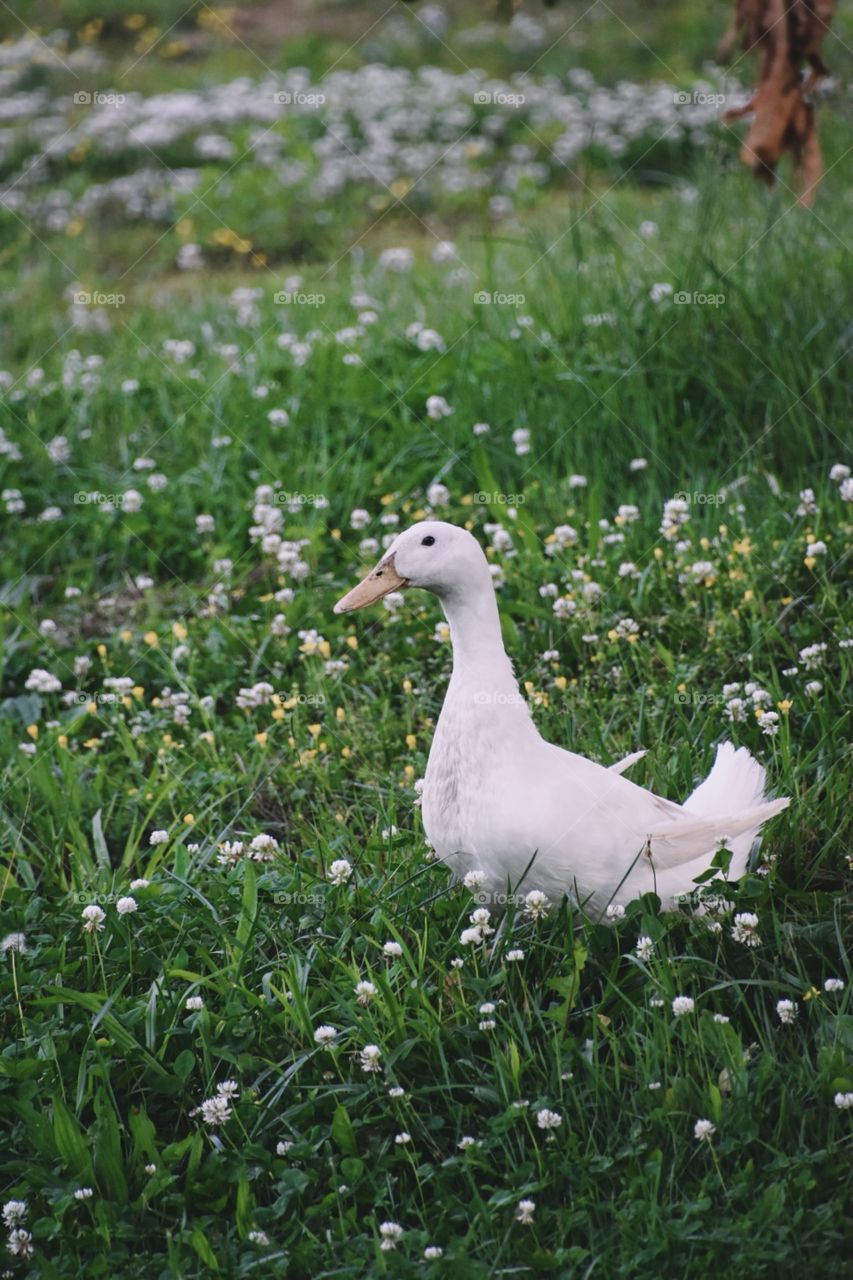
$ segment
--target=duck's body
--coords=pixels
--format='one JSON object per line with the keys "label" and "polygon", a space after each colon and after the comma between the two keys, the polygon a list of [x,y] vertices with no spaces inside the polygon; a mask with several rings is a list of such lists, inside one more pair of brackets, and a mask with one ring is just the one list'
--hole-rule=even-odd
{"label": "duck's body", "polygon": [[[553,903],[567,893],[594,914],[652,889],[669,903],[694,889],[693,878],[706,869],[723,836],[733,855],[729,875],[734,880],[744,873],[752,844],[763,822],[785,807],[789,801],[764,799],[765,772],[745,749],[722,743],[711,773],[682,806],[666,800],[621,776],[637,755],[608,768],[545,741],[538,732],[517,683],[503,645],[495,595],[485,556],[473,536],[451,525],[429,521],[408,530],[397,539],[376,572],[385,582],[370,578],[341,602],[341,607],[360,607],[361,597],[348,604],[372,580],[375,598],[386,591],[389,568],[396,585],[423,585],[439,594],[449,623],[453,650],[453,671],[430,752],[422,796],[424,828],[438,855],[460,875],[480,871],[483,889],[495,905],[504,904],[506,895],[542,890]],[[431,557],[419,552],[419,546],[440,547],[444,551]]]}

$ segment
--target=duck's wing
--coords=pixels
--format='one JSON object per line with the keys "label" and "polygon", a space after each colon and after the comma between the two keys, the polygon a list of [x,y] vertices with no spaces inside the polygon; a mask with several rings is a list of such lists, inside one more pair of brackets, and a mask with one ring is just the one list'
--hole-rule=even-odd
{"label": "duck's wing", "polygon": [[622,759],[608,766],[610,772],[618,774],[623,774],[648,753],[644,749],[630,754]]}

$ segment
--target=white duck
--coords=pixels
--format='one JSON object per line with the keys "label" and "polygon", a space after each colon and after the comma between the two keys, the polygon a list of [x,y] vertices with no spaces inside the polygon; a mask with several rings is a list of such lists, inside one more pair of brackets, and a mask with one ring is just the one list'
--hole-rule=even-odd
{"label": "white duck", "polygon": [[416,586],[437,594],[449,623],[453,650],[452,674],[431,748],[421,797],[425,833],[439,856],[460,876],[476,869],[484,875],[483,890],[498,905],[506,894],[541,889],[554,904],[566,893],[597,916],[611,903],[622,903],[652,889],[669,905],[694,888],[694,877],[706,870],[724,835],[732,855],[728,878],[737,880],[745,871],[754,839],[763,823],[788,805],[789,799],[766,800],[764,770],[746,749],[720,744],[711,772],[682,805],[665,800],[620,775],[644,753],[636,753],[608,768],[545,741],[537,730],[504,648],[494,588],[484,552],[470,532],[449,523],[429,520],[401,532],[374,570],[334,606],[338,613],[359,609],[394,591]]}

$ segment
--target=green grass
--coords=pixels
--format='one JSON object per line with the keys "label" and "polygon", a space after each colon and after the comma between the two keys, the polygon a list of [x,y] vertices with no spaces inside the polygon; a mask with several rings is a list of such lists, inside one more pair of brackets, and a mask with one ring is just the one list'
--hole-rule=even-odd
{"label": "green grass", "polygon": [[[0,455],[0,490],[19,490],[26,510],[5,513],[0,606],[0,938],[25,935],[0,958],[2,1200],[26,1199],[33,1258],[3,1257],[13,1276],[158,1278],[268,1276],[586,1277],[835,1276],[849,1247],[851,1113],[834,1099],[853,1090],[850,897],[850,510],[829,468],[850,463],[849,192],[832,168],[812,214],[751,184],[722,138],[675,169],[538,197],[496,229],[473,207],[391,212],[377,227],[351,192],[325,255],[239,273],[228,258],[191,277],[171,272],[178,232],[136,264],[152,229],[110,227],[40,245],[20,233],[0,265],[6,310],[2,428],[21,456]],[[506,641],[544,736],[606,763],[643,746],[649,752],[632,777],[673,799],[684,799],[724,737],[751,748],[792,806],[766,829],[757,869],[726,892],[732,908],[719,917],[663,914],[650,895],[610,926],[586,920],[567,903],[541,922],[511,912],[485,947],[459,944],[477,901],[428,855],[416,799],[451,662],[434,599],[411,592],[400,611],[336,617],[331,605],[377,555],[362,543],[418,518],[436,479],[450,490],[443,517],[472,527],[496,566]],[[305,569],[281,565],[251,534],[257,486],[269,486]],[[69,281],[124,295],[104,332],[68,330]],[[780,718],[768,736],[753,713],[731,723],[724,686],[754,682]],[[224,1125],[210,1128],[197,1108],[229,1079],[240,1089]],[[219,862],[224,841],[276,840],[272,860]],[[660,533],[664,502],[689,495],[681,543]],[[273,298],[293,270],[321,305],[277,305]],[[353,294],[368,295],[378,320],[341,344],[334,336],[356,319]],[[405,242],[415,250],[411,274],[382,271],[380,251]],[[822,124],[830,164],[844,155],[843,121],[828,109]],[[436,239],[451,236],[467,276],[430,260]],[[415,321],[441,332],[445,349],[421,351],[405,330]],[[758,947],[732,937],[734,913],[758,915]],[[547,584],[579,599],[578,613],[559,622]],[[275,695],[251,710],[236,705],[239,692],[264,681]],[[722,302],[650,301],[658,284]],[[261,288],[246,325],[231,295],[236,287]],[[313,347],[303,366],[276,339],[285,330]],[[26,687],[38,667],[62,681],[61,694]],[[525,295],[518,306],[474,302],[478,292]],[[152,491],[137,459],[152,458],[167,487]],[[569,523],[579,539],[552,555],[554,529]],[[142,493],[137,512],[90,497]],[[512,555],[490,547],[494,523],[511,531]],[[404,1229],[395,1251],[380,1249],[381,1223]],[[104,929],[87,934],[81,912],[101,903]],[[364,1072],[360,1052],[379,1045],[382,1072]],[[452,415],[428,418],[429,395],[446,396]],[[185,362],[169,356],[165,341],[194,343]],[[359,254],[343,256],[350,227],[360,226]],[[531,1226],[515,1219],[522,1199],[536,1202]],[[511,433],[528,429],[531,451],[517,454]],[[323,1024],[338,1031],[330,1049],[313,1039]],[[345,884],[329,875],[340,858],[353,866]],[[562,1117],[551,1132],[536,1123],[543,1109]],[[708,1141],[693,1137],[700,1118],[716,1126]],[[674,1015],[675,997],[692,997],[693,1013]],[[243,196],[246,227],[264,212]],[[797,1008],[789,1025],[776,1012],[780,999]],[[584,598],[578,570],[603,590]],[[796,514],[807,487],[819,510]]]}

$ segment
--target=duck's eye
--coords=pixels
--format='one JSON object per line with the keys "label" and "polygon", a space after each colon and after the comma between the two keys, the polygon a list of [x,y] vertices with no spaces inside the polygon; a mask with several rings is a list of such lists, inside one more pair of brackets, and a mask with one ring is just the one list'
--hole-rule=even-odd
{"label": "duck's eye", "polygon": [[435,537],[431,535],[426,535],[422,540],[422,546],[432,546],[435,542]]}

